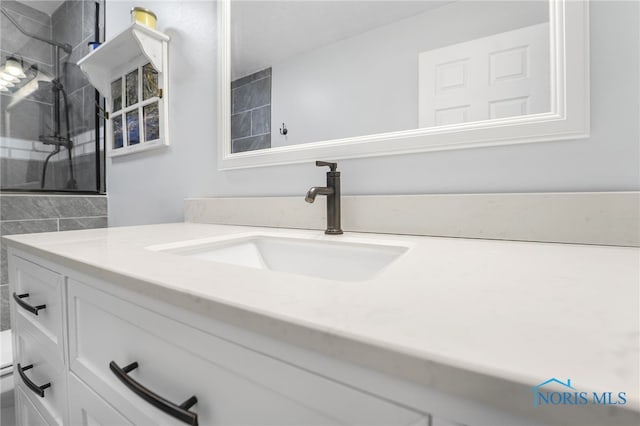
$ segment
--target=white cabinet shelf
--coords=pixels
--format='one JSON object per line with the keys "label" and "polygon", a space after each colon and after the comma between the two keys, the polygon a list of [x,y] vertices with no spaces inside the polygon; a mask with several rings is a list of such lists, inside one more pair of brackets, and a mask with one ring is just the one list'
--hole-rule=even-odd
{"label": "white cabinet shelf", "polygon": [[[80,60],[78,64],[91,83],[106,98],[106,110],[109,116],[107,123],[107,151],[110,156],[118,156],[169,145],[168,118],[168,43],[170,39],[166,34],[134,22],[126,29],[109,40]],[[153,73],[154,92],[150,96],[144,86],[148,81],[148,75],[143,68],[150,63],[157,74]],[[128,96],[133,87],[135,96]]]}

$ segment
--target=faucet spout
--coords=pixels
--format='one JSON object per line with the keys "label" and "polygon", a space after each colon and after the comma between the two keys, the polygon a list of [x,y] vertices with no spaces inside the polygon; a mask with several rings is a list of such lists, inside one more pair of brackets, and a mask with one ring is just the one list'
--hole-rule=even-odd
{"label": "faucet spout", "polygon": [[340,187],[340,173],[337,169],[337,163],[321,161],[316,161],[316,166],[327,166],[331,169],[327,174],[327,183],[325,187],[311,187],[308,191],[305,197],[305,201],[309,203],[313,203],[318,195],[325,195],[327,198],[326,208],[327,206],[327,226],[325,230],[325,234],[334,235],[339,235],[343,233],[341,228]]}
{"label": "faucet spout", "polygon": [[334,190],[333,188],[327,187],[313,187],[308,190],[308,191],[305,197],[305,201],[309,203],[313,203],[315,200],[317,195],[333,195],[335,191]]}

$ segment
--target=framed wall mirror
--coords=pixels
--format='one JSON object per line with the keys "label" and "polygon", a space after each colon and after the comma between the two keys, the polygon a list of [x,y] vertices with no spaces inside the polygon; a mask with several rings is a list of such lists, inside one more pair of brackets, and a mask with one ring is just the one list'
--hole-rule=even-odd
{"label": "framed wall mirror", "polygon": [[218,2],[219,54],[218,69],[219,169],[229,169],[289,164],[321,159],[328,160],[581,138],[589,135],[589,71],[588,2],[561,0],[508,1],[458,0],[364,0],[318,1],[223,0]]}

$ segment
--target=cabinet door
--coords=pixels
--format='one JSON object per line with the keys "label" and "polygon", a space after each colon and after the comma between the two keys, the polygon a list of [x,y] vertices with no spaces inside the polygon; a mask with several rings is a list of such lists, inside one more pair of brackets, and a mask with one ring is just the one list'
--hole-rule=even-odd
{"label": "cabinet door", "polygon": [[16,415],[17,425],[24,426],[49,426],[49,425],[31,402],[26,396],[19,385],[15,387]]}
{"label": "cabinet door", "polygon": [[202,425],[298,425],[365,424],[369,426],[411,425],[421,418],[420,414],[268,356],[203,332],[102,292],[69,278],[68,282],[70,341],[70,370],[136,425],[184,425],[169,415],[166,403],[156,404],[148,400],[149,392],[141,392],[141,386],[167,402],[178,405],[196,395],[197,404],[188,410],[196,413]]}
{"label": "cabinet door", "polygon": [[124,417],[116,410],[82,382],[71,372],[68,379],[69,386],[70,416],[71,425],[76,426],[124,426],[133,424]]}

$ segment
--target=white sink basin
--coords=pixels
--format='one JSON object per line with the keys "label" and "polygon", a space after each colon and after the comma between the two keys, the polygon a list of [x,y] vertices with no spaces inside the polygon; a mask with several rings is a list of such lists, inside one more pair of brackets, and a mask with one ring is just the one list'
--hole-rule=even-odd
{"label": "white sink basin", "polygon": [[408,250],[406,245],[365,241],[348,237],[320,237],[323,239],[257,234],[221,238],[204,241],[202,240],[150,247],[147,249],[215,262],[220,262],[254,268],[271,270],[334,280],[347,281],[360,281],[372,278]]}

